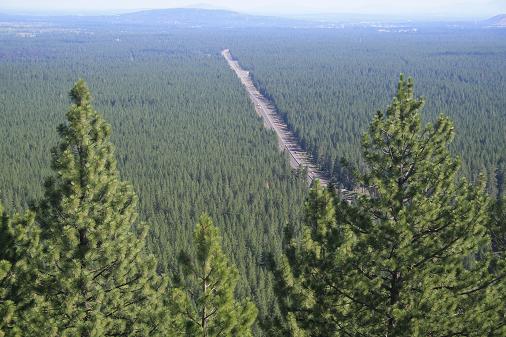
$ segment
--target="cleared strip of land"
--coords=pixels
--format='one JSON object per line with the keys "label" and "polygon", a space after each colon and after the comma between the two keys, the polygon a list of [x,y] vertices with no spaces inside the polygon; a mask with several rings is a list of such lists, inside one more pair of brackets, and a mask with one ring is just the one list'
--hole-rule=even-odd
{"label": "cleared strip of land", "polygon": [[295,169],[304,168],[307,172],[308,183],[312,183],[314,179],[318,179],[322,185],[326,186],[329,182],[329,178],[327,174],[318,168],[315,162],[308,153],[303,150],[298,141],[294,133],[290,130],[285,122],[281,118],[273,104],[256,88],[248,71],[244,70],[234,58],[229,50],[225,49],[221,53],[227,61],[229,65],[239,78],[246,89],[258,115],[262,117],[266,128],[274,130],[277,135],[280,148],[288,153],[290,158],[290,165]]}

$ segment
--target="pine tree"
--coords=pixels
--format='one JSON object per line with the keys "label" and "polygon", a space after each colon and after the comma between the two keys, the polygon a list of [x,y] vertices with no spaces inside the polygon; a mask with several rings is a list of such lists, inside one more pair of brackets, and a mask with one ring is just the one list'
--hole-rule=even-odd
{"label": "pine tree", "polygon": [[4,214],[2,206],[0,204],[0,213],[2,217],[0,221],[0,296],[0,337],[5,336],[7,330],[12,321],[16,306],[14,301],[10,297],[10,291],[13,275],[10,251],[12,249],[11,236],[9,232],[9,220],[6,214]]}
{"label": "pine tree", "polygon": [[421,126],[422,99],[414,97],[412,80],[405,81],[401,76],[396,96],[385,114],[378,112],[363,140],[363,150],[367,171],[360,179],[368,193],[359,197],[355,205],[339,204],[332,219],[332,203],[322,191],[314,190],[307,209],[308,219],[302,242],[286,253],[291,268],[285,275],[289,298],[298,298],[302,306],[293,306],[290,312],[296,323],[309,336],[504,336],[504,261],[491,254],[491,243],[486,232],[488,200],[483,187],[474,187],[458,177],[459,162],[450,155],[448,148],[454,134],[453,126],[447,117],[441,116],[434,125]]}
{"label": "pine tree", "polygon": [[506,255],[506,198],[500,195],[497,200],[493,204],[490,210],[491,216],[490,231],[492,242],[493,251],[499,254]]}
{"label": "pine tree", "polygon": [[84,80],[79,80],[69,93],[73,102],[67,114],[68,123],[59,126],[60,143],[52,151],[52,167],[56,175],[46,181],[45,196],[37,208],[37,221],[41,228],[42,253],[39,259],[40,278],[37,289],[51,307],[47,318],[53,323],[57,336],[166,336],[167,311],[160,299],[166,296],[166,279],[156,274],[156,260],[145,252],[145,243],[148,227],[137,220],[137,198],[130,183],[121,181],[114,156],[114,147],[110,141],[111,128],[92,107],[90,92]]}
{"label": "pine tree", "polygon": [[188,299],[187,303],[181,307],[181,313],[186,319],[186,327],[185,336],[219,337],[245,337],[252,336],[251,328],[255,321],[257,314],[257,310],[254,304],[247,300],[239,302],[234,297],[234,293],[238,280],[238,273],[236,268],[231,265],[222,250],[218,230],[207,215],[202,215],[197,225],[194,234],[195,258],[191,258],[188,253],[182,253],[180,257],[182,268],[185,273],[182,289]]}
{"label": "pine tree", "polygon": [[336,330],[332,320],[324,319],[335,312],[331,309],[337,298],[328,284],[332,279],[339,278],[339,273],[333,260],[335,251],[342,241],[341,231],[336,220],[340,216],[336,215],[335,195],[332,189],[324,189],[317,180],[308,196],[305,206],[305,218],[301,240],[296,240],[294,227],[289,225],[286,229],[286,239],[285,255],[281,260],[279,268],[275,270],[278,281],[276,290],[280,302],[280,306],[287,319],[284,328],[283,335],[288,335],[296,337],[315,336],[333,336]]}
{"label": "pine tree", "polygon": [[496,202],[492,204],[490,211],[491,216],[489,229],[492,243],[492,250],[498,263],[492,265],[491,270],[496,277],[504,276],[502,280],[498,285],[496,290],[488,292],[488,301],[498,303],[497,312],[498,315],[503,318],[502,324],[497,327],[498,332],[494,334],[499,336],[499,332],[506,336],[506,281],[504,277],[506,273],[506,200],[500,193]]}
{"label": "pine tree", "polygon": [[31,261],[38,256],[39,244],[38,238],[39,230],[34,221],[34,214],[30,211],[22,215],[18,214],[11,217],[4,213],[0,204],[0,332],[0,336],[22,336],[35,335],[46,332],[48,327],[42,313],[35,308],[44,308],[40,297],[32,293],[32,285],[36,276],[36,271]]}
{"label": "pine tree", "polygon": [[435,124],[421,125],[421,111],[425,101],[414,97],[412,78],[407,81],[401,76],[396,96],[384,115],[378,111],[363,141],[363,153],[369,171],[361,178],[370,195],[359,198],[358,206],[361,216],[354,215],[347,220],[344,230],[345,242],[336,255],[343,278],[336,290],[342,295],[340,305],[346,307],[342,328],[343,332],[368,336],[438,336],[461,335],[473,336],[498,335],[495,329],[502,319],[499,308],[502,304],[491,299],[488,294],[496,289],[502,278],[488,273],[492,258],[486,230],[488,199],[484,192],[484,186],[475,188],[462,179],[458,179],[459,162],[450,155],[448,147],[454,136],[453,123],[447,118],[441,115]]}

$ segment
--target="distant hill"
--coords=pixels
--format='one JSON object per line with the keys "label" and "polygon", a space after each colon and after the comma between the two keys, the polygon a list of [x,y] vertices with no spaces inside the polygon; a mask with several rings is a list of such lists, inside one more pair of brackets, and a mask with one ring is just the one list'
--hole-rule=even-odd
{"label": "distant hill", "polygon": [[498,27],[506,27],[506,14],[502,14],[493,17],[489,19],[484,22],[487,26]]}
{"label": "distant hill", "polygon": [[226,10],[220,10],[196,8],[177,8],[173,9],[149,10],[119,15],[111,18],[115,23],[126,24],[161,25],[188,27],[228,27],[232,28],[247,27],[263,27],[294,26],[307,25],[308,23],[301,20],[287,19],[275,17],[250,15]]}
{"label": "distant hill", "polygon": [[207,3],[196,3],[198,4],[193,4],[186,6],[185,6],[181,8],[198,9],[217,10],[228,10],[227,8],[214,5]]}
{"label": "distant hill", "polygon": [[64,14],[60,15],[50,14],[10,14],[0,13],[0,22],[25,22],[31,24],[39,24],[44,23],[74,29],[93,29],[113,25],[124,31],[135,30],[150,30],[154,31],[175,28],[230,29],[253,28],[321,28],[325,29],[346,28],[367,28],[385,32],[415,32],[418,27],[433,28],[464,27],[506,27],[506,14],[496,16],[487,20],[479,22],[454,22],[412,21],[400,18],[352,14],[317,14],[289,17],[281,17],[247,14],[224,9],[202,8],[209,5],[198,4],[196,8],[192,7],[148,10],[118,14],[90,15]]}
{"label": "distant hill", "polygon": [[150,27],[157,29],[162,27],[173,28],[257,28],[265,27],[270,28],[278,27],[303,28],[316,26],[314,22],[298,19],[251,15],[236,12],[228,10],[196,8],[173,8],[171,9],[162,9],[148,10],[112,15],[63,15],[59,16],[51,15],[10,15],[0,14],[0,21],[15,22],[45,22],[62,26],[76,27],[95,28],[99,26],[112,24],[127,29],[142,29]]}

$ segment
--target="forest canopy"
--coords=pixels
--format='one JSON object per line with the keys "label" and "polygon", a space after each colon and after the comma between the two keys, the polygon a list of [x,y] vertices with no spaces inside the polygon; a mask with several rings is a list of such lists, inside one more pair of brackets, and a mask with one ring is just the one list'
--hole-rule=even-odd
{"label": "forest canopy", "polygon": [[[399,73],[405,72],[417,78],[416,95],[424,95],[426,104],[420,123],[436,120],[441,111],[455,122],[454,142],[448,142],[449,153],[443,151],[451,163],[463,162],[455,178],[468,177],[470,189],[453,197],[478,201],[471,209],[481,216],[473,241],[461,232],[468,265],[453,268],[461,273],[483,255],[473,250],[479,241],[487,254],[489,243],[494,254],[504,257],[504,152],[506,148],[504,103],[504,33],[497,31],[447,31],[443,34],[428,30],[419,34],[382,34],[366,30],[302,30],[295,35],[291,29],[223,30],[176,30],[155,34],[151,32],[126,32],[118,28],[88,32],[48,32],[30,40],[1,33],[0,70],[0,197],[5,213],[2,219],[2,247],[11,247],[15,239],[20,250],[5,249],[0,257],[0,282],[12,288],[14,278],[25,281],[33,277],[33,270],[22,267],[44,252],[43,238],[63,232],[70,234],[85,248],[50,259],[55,280],[46,278],[40,286],[63,280],[57,274],[60,257],[71,271],[70,261],[86,251],[89,241],[87,232],[68,232],[63,225],[57,232],[40,231],[40,222],[58,223],[61,208],[44,215],[40,200],[51,201],[44,179],[55,174],[50,152],[66,129],[55,130],[69,110],[68,92],[78,77],[87,80],[93,98],[72,94],[74,106],[90,103],[112,128],[104,132],[115,145],[114,158],[118,165],[113,180],[132,184],[119,189],[129,203],[138,197],[139,224],[131,225],[137,230],[123,237],[140,239],[131,250],[145,249],[138,270],[149,295],[155,288],[167,290],[163,309],[153,317],[138,311],[145,321],[156,322],[170,316],[168,331],[199,331],[204,324],[187,324],[205,297],[189,293],[197,282],[182,277],[190,274],[186,263],[201,264],[195,255],[195,225],[212,222],[219,232],[208,242],[215,250],[213,256],[229,277],[221,301],[243,313],[237,316],[224,309],[229,331],[245,327],[255,336],[285,336],[288,327],[307,329],[279,297],[279,280],[290,280],[289,274],[271,269],[284,263],[283,253],[288,254],[285,240],[287,223],[296,240],[313,225],[330,226],[337,232],[317,233],[313,241],[328,238],[324,235],[355,235],[353,247],[360,257],[360,247],[372,238],[352,232],[361,226],[376,224],[370,217],[387,208],[390,189],[379,201],[369,200],[350,209],[329,192],[317,188],[308,194],[304,175],[293,171],[278,147],[274,133],[264,129],[238,79],[228,68],[219,51],[228,46],[244,66],[251,70],[258,86],[273,100],[302,143],[325,169],[333,172],[337,184],[361,186],[359,176],[352,177],[342,162],[348,162],[366,172],[369,164],[362,151],[361,139],[377,110],[389,105]],[[2,287],[0,312],[9,326],[15,319],[16,307],[64,306],[66,298],[53,293],[48,298],[36,296],[28,303],[21,301],[32,289],[20,288],[14,300],[3,301],[10,293]],[[37,314],[38,310],[27,315],[30,326],[55,323]],[[490,303],[504,299],[497,295],[493,301],[478,299],[499,318],[504,318],[504,308],[490,309]],[[480,171],[486,174],[488,197],[478,187]],[[86,213],[109,214],[98,206],[80,213],[80,222]],[[393,224],[378,222],[382,228],[390,232]],[[444,216],[449,206],[438,199]],[[50,193],[67,192],[65,184]],[[142,235],[143,221],[148,224],[147,236]],[[169,287],[182,286],[181,292],[170,292]],[[323,200],[334,209],[321,209]],[[341,275],[347,280],[357,280],[357,276]],[[140,332],[147,327],[141,324],[133,329]],[[323,325],[322,316],[310,316]],[[499,263],[489,269],[500,273]],[[386,248],[381,245],[373,247],[382,253]],[[504,286],[499,276],[493,283]],[[350,269],[354,261],[343,260]],[[154,299],[147,306],[160,306]],[[205,211],[210,218],[199,219]],[[355,318],[350,324],[363,324]],[[453,174],[453,163],[446,167]],[[405,209],[395,214],[405,216]]]}

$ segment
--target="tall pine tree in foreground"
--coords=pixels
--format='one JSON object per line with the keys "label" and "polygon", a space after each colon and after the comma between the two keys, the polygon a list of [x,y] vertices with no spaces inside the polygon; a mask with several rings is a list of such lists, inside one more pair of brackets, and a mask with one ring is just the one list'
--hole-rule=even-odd
{"label": "tall pine tree in foreground", "polygon": [[121,180],[116,165],[113,146],[110,141],[111,128],[92,107],[90,93],[84,81],[79,80],[70,92],[73,103],[67,114],[68,123],[59,126],[60,144],[52,151],[52,167],[56,174],[46,182],[44,199],[37,208],[37,221],[41,227],[41,237],[43,252],[39,260],[40,277],[36,290],[42,294],[50,307],[47,316],[54,326],[57,336],[84,336],[88,337],[115,336],[167,336],[164,323],[170,322],[166,316],[166,310],[159,299],[165,297],[166,281],[157,275],[155,259],[145,253],[145,240],[148,228],[137,220],[137,198],[130,184]]}
{"label": "tall pine tree in foreground", "polygon": [[0,205],[0,276],[0,337],[4,337],[9,330],[17,329],[16,328],[13,323],[13,316],[15,315],[16,307],[15,299],[13,299],[12,289],[15,277],[13,266],[14,258],[11,250],[14,249],[14,245],[9,218],[3,211],[2,205]]}
{"label": "tall pine tree in foreground", "polygon": [[39,230],[34,221],[34,214],[30,211],[22,215],[18,214],[11,217],[4,213],[0,204],[0,325],[0,337],[7,336],[34,336],[42,334],[50,329],[43,314],[40,309],[44,308],[41,297],[32,293],[32,285],[36,278],[37,272],[31,262],[37,257],[40,249],[38,238]]}
{"label": "tall pine tree in foreground", "polygon": [[[498,277],[506,273],[506,267],[504,266],[506,263],[506,199],[503,195],[498,195],[498,199],[493,204],[490,211],[491,216],[489,229],[492,242],[492,251],[499,263],[492,266],[491,271]],[[503,316],[502,329],[502,333],[506,336],[506,277],[503,277],[502,282],[497,286],[501,287],[488,295],[496,301],[503,304],[497,308]]]}
{"label": "tall pine tree in foreground", "polygon": [[233,295],[238,281],[238,272],[235,267],[231,266],[222,250],[218,230],[207,215],[202,215],[197,225],[194,234],[195,259],[183,253],[180,258],[184,273],[182,289],[188,300],[181,308],[181,314],[186,320],[186,327],[184,335],[190,337],[245,337],[252,336],[251,328],[255,321],[257,314],[257,309],[251,301],[237,301]]}
{"label": "tall pine tree in foreground", "polygon": [[322,187],[317,180],[308,196],[305,206],[305,218],[301,240],[296,240],[293,226],[288,226],[285,233],[286,237],[285,254],[280,263],[280,267],[275,271],[278,281],[276,290],[278,294],[281,309],[286,317],[286,324],[279,324],[277,335],[298,337],[313,336],[334,336],[337,330],[335,324],[338,315],[334,307],[340,297],[327,285],[340,277],[340,273],[335,262],[335,253],[342,242],[342,232],[336,219],[341,217],[335,212],[340,210],[335,207],[336,196],[332,190]]}
{"label": "tall pine tree in foreground", "polygon": [[368,193],[360,197],[354,207],[340,204],[334,220],[330,220],[331,203],[321,198],[327,206],[318,201],[308,214],[320,214],[317,219],[306,224],[306,236],[287,256],[292,270],[285,268],[285,289],[293,303],[304,303],[299,308],[289,307],[298,327],[309,336],[505,336],[504,323],[504,259],[492,254],[490,240],[486,230],[488,201],[482,187],[477,189],[458,177],[459,162],[450,156],[448,147],[454,135],[453,124],[444,116],[439,117],[434,125],[421,126],[422,100],[414,97],[412,80],[405,81],[401,76],[397,94],[387,111],[376,115],[363,142],[364,159],[367,165],[367,172],[361,179]]}
{"label": "tall pine tree in foreground", "polygon": [[497,302],[490,294],[498,290],[503,276],[489,273],[490,266],[496,262],[491,252],[491,244],[486,232],[488,203],[483,187],[473,187],[458,176],[459,162],[450,155],[448,148],[454,136],[453,123],[447,118],[441,115],[435,123],[421,126],[421,111],[425,102],[414,96],[412,78],[406,81],[401,77],[397,94],[385,114],[377,113],[363,141],[363,154],[369,170],[362,178],[363,184],[369,191],[369,196],[360,198],[358,204],[362,216],[347,218],[344,235],[346,241],[339,251],[338,258],[344,276],[338,289],[344,294],[341,303],[347,306],[346,314],[352,317],[343,324],[345,330],[367,335],[428,336],[466,335],[471,336],[502,335],[497,329],[504,318],[500,310],[504,303]]}

